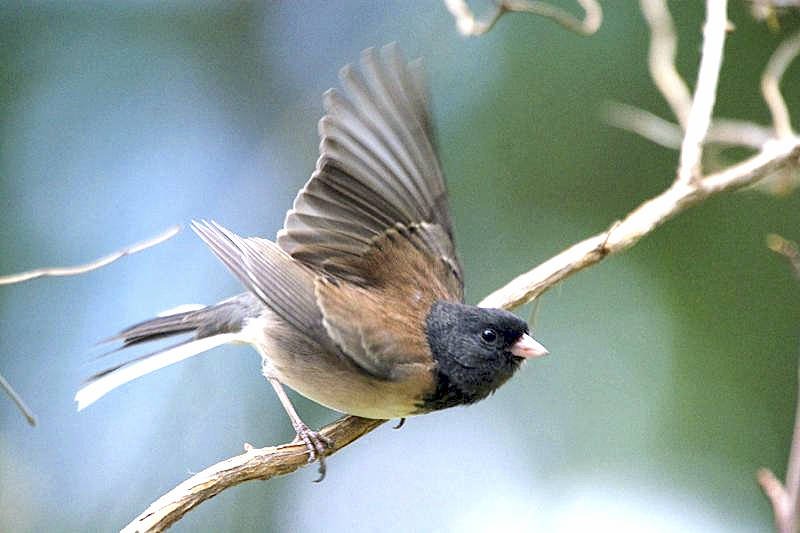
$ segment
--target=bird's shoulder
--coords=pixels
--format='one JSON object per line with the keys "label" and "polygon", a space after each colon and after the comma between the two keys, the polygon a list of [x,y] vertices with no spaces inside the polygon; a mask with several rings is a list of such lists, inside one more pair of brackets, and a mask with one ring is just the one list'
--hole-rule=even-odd
{"label": "bird's shoulder", "polygon": [[436,301],[460,301],[462,297],[462,285],[458,272],[449,258],[440,254],[436,247],[436,234],[441,230],[432,225],[413,225],[409,227],[398,224],[376,239],[364,254],[343,258],[327,272],[319,275],[315,284],[316,301],[322,314],[324,326],[329,335],[345,353],[378,376],[388,379],[401,379],[407,365],[433,365],[425,329],[427,315]]}

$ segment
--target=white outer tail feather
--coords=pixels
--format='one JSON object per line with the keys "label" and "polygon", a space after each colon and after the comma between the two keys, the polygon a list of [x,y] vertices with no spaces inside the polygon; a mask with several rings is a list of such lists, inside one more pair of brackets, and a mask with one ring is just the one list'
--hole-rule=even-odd
{"label": "white outer tail feather", "polygon": [[118,369],[87,384],[76,393],[74,400],[78,402],[78,411],[82,410],[112,390],[134,379],[224,344],[240,340],[240,335],[236,333],[224,333],[200,339],[183,344],[153,355]]}

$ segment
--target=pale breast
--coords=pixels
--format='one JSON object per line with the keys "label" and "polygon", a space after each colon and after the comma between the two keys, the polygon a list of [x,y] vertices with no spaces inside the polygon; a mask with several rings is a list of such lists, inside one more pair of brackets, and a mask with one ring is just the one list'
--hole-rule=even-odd
{"label": "pale breast", "polygon": [[262,366],[264,374],[274,377],[307,398],[339,412],[368,418],[387,419],[410,416],[418,411],[423,395],[435,389],[432,367],[434,362],[426,363],[414,362],[398,365],[392,380],[374,378],[357,366],[347,357],[325,351],[315,342],[292,328],[267,308],[259,318],[250,321],[243,332],[262,355]]}

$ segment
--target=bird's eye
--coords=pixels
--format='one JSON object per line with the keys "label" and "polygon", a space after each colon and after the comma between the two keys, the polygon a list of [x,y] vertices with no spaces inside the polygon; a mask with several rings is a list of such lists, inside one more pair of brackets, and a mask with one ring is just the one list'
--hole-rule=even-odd
{"label": "bird's eye", "polygon": [[489,343],[493,343],[497,340],[497,335],[496,331],[490,328],[486,328],[481,332],[481,337],[485,342]]}

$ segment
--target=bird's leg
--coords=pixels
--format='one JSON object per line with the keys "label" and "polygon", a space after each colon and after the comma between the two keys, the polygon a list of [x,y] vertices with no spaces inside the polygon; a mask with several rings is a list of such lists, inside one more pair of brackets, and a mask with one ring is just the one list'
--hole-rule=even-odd
{"label": "bird's leg", "polygon": [[406,418],[404,417],[399,420],[399,422],[392,428],[395,429],[400,429],[404,425]]}
{"label": "bird's leg", "polygon": [[268,380],[273,387],[293,426],[296,432],[297,436],[295,440],[303,442],[307,447],[309,455],[309,463],[319,461],[319,471],[320,477],[314,482],[319,482],[324,479],[326,471],[326,467],[324,459],[324,455],[332,443],[325,437],[319,433],[310,429],[302,420],[297,413],[292,404],[281,383],[276,378],[267,376]]}

